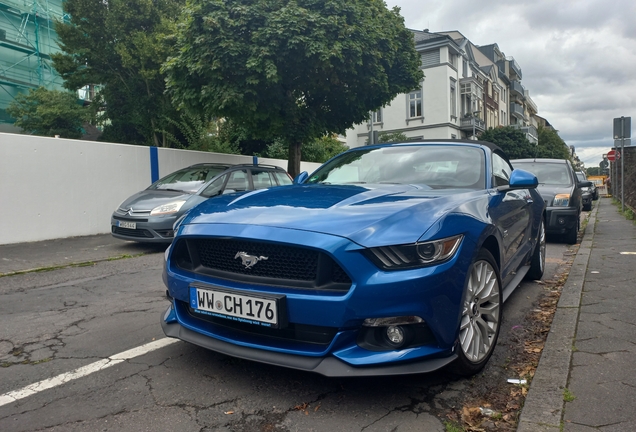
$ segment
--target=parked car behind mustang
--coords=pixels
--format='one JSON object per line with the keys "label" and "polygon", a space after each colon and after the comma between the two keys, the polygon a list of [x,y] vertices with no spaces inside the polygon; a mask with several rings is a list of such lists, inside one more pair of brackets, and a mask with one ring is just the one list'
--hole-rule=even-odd
{"label": "parked car behind mustang", "polygon": [[594,182],[588,179],[584,172],[576,172],[577,180],[578,178],[579,183],[589,181],[592,185],[589,187],[582,186],[581,188],[584,195],[587,193],[590,197],[589,205],[585,205],[586,203],[584,200],[584,210],[591,210],[592,205],[592,201],[597,200],[599,197],[597,188]]}
{"label": "parked car behind mustang", "polygon": [[175,240],[167,251],[163,277],[171,303],[161,318],[164,334],[231,356],[333,376],[391,375],[430,372],[449,365],[459,374],[471,375],[482,369],[493,352],[501,326],[503,303],[523,278],[541,279],[545,260],[544,203],[536,189],[537,177],[522,170],[514,170],[503,152],[495,145],[474,141],[446,140],[429,142],[379,145],[352,149],[328,161],[310,176],[301,173],[293,186],[221,196],[193,208],[177,225]]}
{"label": "parked car behind mustang", "polygon": [[133,195],[121,203],[111,216],[111,233],[116,238],[141,242],[170,243],[173,238],[173,225],[186,211],[209,198],[232,192],[260,189],[281,185],[292,185],[292,179],[284,169],[273,165],[249,164],[238,165],[205,163],[183,168],[160,179],[144,190]]}
{"label": "parked car behind mustang", "polygon": [[[577,242],[578,232],[580,228],[580,216],[583,204],[583,198],[582,187],[588,187],[592,182],[579,182],[569,161],[562,159],[547,159],[538,158],[534,159],[520,159],[511,161],[515,169],[519,168],[531,172],[537,176],[539,183],[538,190],[546,204],[546,231],[550,234],[563,235],[567,243],[573,244]],[[591,196],[589,196],[590,204],[591,206]]]}

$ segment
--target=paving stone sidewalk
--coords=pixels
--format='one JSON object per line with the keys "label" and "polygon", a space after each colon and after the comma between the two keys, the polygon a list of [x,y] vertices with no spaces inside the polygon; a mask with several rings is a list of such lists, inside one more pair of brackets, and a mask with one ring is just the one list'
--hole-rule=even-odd
{"label": "paving stone sidewalk", "polygon": [[609,198],[601,198],[595,204],[578,252],[563,290],[544,350],[520,417],[518,432],[558,431],[573,432],[590,432],[594,431],[613,432],[636,430],[636,374],[634,370],[634,358],[636,354],[636,243],[636,225],[620,214],[619,209]]}

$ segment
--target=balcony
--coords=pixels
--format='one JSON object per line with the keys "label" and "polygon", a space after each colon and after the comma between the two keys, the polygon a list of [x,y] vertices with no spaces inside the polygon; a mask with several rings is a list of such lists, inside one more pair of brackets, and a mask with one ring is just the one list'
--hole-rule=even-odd
{"label": "balcony", "polygon": [[525,89],[522,84],[518,81],[512,81],[510,84],[510,91],[512,95],[516,95],[522,99],[525,97]]}
{"label": "balcony", "polygon": [[523,120],[525,120],[525,114],[523,106],[519,104],[515,103],[511,103],[510,106],[510,114],[518,119]]}
{"label": "balcony", "polygon": [[522,79],[522,72],[521,68],[518,63],[517,63],[513,57],[507,57],[506,60],[507,61],[509,65],[509,69],[511,73],[510,76],[513,73],[517,75],[518,79]]}
{"label": "balcony", "polygon": [[526,137],[530,143],[534,144],[538,144],[538,132],[535,126],[527,126],[513,125],[513,127],[520,130],[524,133],[525,133]]}
{"label": "balcony", "polygon": [[473,130],[477,133],[485,131],[485,121],[477,117],[469,116],[461,118],[460,126],[460,130],[465,131],[468,135],[468,133],[472,134]]}

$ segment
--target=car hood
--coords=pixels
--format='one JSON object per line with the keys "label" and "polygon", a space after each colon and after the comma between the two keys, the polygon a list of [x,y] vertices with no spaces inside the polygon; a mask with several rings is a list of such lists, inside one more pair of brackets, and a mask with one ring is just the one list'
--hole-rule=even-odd
{"label": "car hood", "polygon": [[410,185],[383,185],[379,186],[329,185],[314,184],[287,186],[250,192],[241,195],[233,194],[209,200],[192,209],[183,224],[244,224],[282,228],[323,233],[344,237],[365,246],[371,244],[403,244],[417,241],[425,232],[448,214],[475,214],[475,208],[483,208],[474,205],[470,209],[466,207],[478,197],[488,195],[487,191],[451,190],[432,190]]}
{"label": "car hood", "polygon": [[151,189],[138,192],[127,199],[120,205],[120,208],[127,209],[132,208],[136,211],[149,211],[158,206],[166,204],[171,202],[180,200],[185,201],[189,199],[192,195],[188,193],[173,191]]}

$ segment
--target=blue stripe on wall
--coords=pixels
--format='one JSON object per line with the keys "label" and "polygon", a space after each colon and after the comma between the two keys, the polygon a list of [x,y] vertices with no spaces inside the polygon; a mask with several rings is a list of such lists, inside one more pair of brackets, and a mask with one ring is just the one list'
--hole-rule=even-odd
{"label": "blue stripe on wall", "polygon": [[159,178],[159,174],[158,153],[158,148],[151,145],[150,150],[150,157],[151,179],[151,183],[152,183],[156,182]]}

